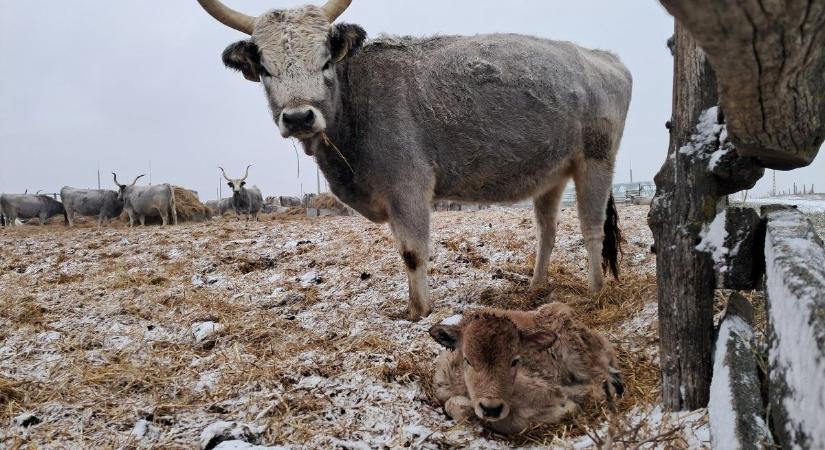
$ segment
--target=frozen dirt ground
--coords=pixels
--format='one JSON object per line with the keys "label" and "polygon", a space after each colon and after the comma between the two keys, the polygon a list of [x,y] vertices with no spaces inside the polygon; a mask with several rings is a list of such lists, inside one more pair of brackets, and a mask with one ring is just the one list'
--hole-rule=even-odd
{"label": "frozen dirt ground", "polygon": [[[253,448],[248,443],[289,448],[506,448],[514,445],[586,448],[600,443],[632,448],[709,446],[704,411],[670,417],[653,407],[658,394],[654,258],[649,249],[652,239],[646,223],[647,207],[620,207],[625,238],[622,283],[611,282],[598,297],[586,292],[586,258],[574,208],[562,210],[548,289],[540,298],[521,295],[532,264],[535,243],[532,210],[498,207],[476,212],[434,213],[429,285],[437,306],[432,316],[417,324],[399,319],[407,298],[406,278],[389,229],[357,217],[326,218],[272,217],[253,224],[227,219],[168,228],[77,228],[22,226],[0,232],[0,447],[78,448],[129,447],[195,448],[213,446],[230,434],[239,440],[220,444],[217,448]],[[447,419],[431,398],[430,371],[439,347],[426,333],[432,324],[483,304],[528,308],[552,300],[564,301],[618,345],[629,388],[617,414],[589,414],[587,424],[578,420],[508,438],[490,434],[474,422],[457,424]]]}

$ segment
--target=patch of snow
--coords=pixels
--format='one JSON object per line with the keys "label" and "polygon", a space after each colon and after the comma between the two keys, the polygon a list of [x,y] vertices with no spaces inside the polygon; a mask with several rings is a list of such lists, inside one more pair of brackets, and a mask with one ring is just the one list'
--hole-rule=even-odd
{"label": "patch of snow", "polygon": [[200,343],[204,341],[208,338],[217,334],[223,331],[225,327],[221,324],[210,321],[208,322],[204,322],[193,324],[191,327],[192,332],[197,343]]}
{"label": "patch of snow", "polygon": [[249,425],[236,422],[219,421],[210,425],[201,432],[200,439],[200,448],[206,448],[219,442],[232,441],[241,441],[254,444],[259,444],[262,429],[254,425]]}
{"label": "patch of snow", "polygon": [[315,285],[319,283],[320,279],[316,271],[311,271],[301,276],[300,281],[303,287],[308,287],[312,285]]}
{"label": "patch of snow", "polygon": [[130,434],[136,439],[139,440],[143,438],[146,434],[148,429],[149,423],[147,420],[139,420],[132,429]]}
{"label": "patch of snow", "polygon": [[440,322],[440,324],[445,325],[458,325],[462,319],[463,317],[462,315],[458,314],[446,318]]}
{"label": "patch of snow", "polygon": [[697,251],[703,252],[711,254],[718,271],[723,273],[728,270],[726,258],[731,251],[724,245],[729,235],[725,228],[726,222],[726,210],[724,210],[716,216],[711,224],[704,227],[700,234],[701,242],[695,247]]}

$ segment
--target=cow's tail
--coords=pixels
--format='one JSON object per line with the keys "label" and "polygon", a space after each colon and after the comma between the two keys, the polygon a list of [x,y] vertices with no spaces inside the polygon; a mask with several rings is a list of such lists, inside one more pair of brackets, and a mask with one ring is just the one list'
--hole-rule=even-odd
{"label": "cow's tail", "polygon": [[173,225],[178,225],[178,220],[176,206],[176,200],[174,186],[170,186],[170,202],[169,207]]}
{"label": "cow's tail", "polygon": [[620,256],[624,254],[621,246],[623,239],[621,231],[619,227],[619,218],[613,195],[611,194],[608,200],[606,212],[606,220],[604,224],[604,237],[602,253],[602,268],[606,273],[609,269],[615,279],[619,279],[619,264]]}

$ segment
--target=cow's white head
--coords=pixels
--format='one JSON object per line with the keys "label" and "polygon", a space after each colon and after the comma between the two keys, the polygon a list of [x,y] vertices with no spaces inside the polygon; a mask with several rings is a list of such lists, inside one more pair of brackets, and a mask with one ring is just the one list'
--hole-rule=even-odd
{"label": "cow's white head", "polygon": [[136,185],[137,181],[141,178],[145,176],[143,174],[136,177],[130,185],[120,184],[117,179],[117,175],[113,172],[113,176],[114,182],[118,188],[118,201],[123,202],[126,196],[129,189],[130,188]]}
{"label": "cow's white head", "polygon": [[336,65],[359,48],[366,37],[366,32],[358,25],[332,24],[349,5],[352,0],[331,0],[321,7],[311,5],[289,10],[273,10],[256,17],[248,16],[228,8],[217,0],[198,0],[202,7],[217,20],[232,28],[249,34],[252,38],[229,45],[223,53],[223,62],[228,67],[242,72],[247,80],[263,83],[274,119],[283,137],[293,137],[304,140],[323,133],[334,119],[339,99],[339,86]]}
{"label": "cow's white head", "polygon": [[246,181],[249,175],[249,169],[251,165],[247,166],[245,175],[242,178],[236,179],[229,178],[226,174],[225,170],[221,167],[218,168],[222,171],[223,176],[227,181],[228,186],[233,190],[233,198],[241,195],[245,191]]}

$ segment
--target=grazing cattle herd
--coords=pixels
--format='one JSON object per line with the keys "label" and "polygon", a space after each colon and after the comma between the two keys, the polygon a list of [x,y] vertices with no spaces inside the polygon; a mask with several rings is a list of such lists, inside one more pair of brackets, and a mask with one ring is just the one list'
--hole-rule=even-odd
{"label": "grazing cattle herd", "polygon": [[[531,288],[541,288],[547,281],[548,263],[555,241],[558,209],[565,186],[571,178],[575,181],[581,230],[589,261],[589,285],[594,292],[601,291],[608,268],[618,278],[617,260],[622,240],[611,191],[613,170],[631,96],[631,74],[614,54],[568,43],[517,35],[439,36],[420,39],[387,37],[366,41],[366,32],[357,25],[333,23],[350,4],[350,0],[329,0],[325,5],[270,11],[254,18],[230,9],[217,0],[197,0],[217,20],[250,36],[223,51],[223,63],[249,80],[262,83],[277,127],[284,138],[298,138],[307,154],[315,157],[335,196],[371,221],[390,224],[408,277],[409,297],[407,319],[418,322],[434,309],[427,282],[431,211],[434,201],[484,204],[533,200],[539,241]],[[575,319],[569,307],[553,302],[531,312],[485,309],[468,313],[456,324],[439,324],[430,329],[431,336],[445,348],[435,363],[435,390],[448,415],[458,421],[474,417],[500,433],[515,433],[537,423],[553,423],[581,409],[590,400],[614,401],[624,391],[613,345]],[[99,226],[126,211],[131,227],[151,216],[160,216],[163,225],[178,224],[175,194],[170,185],[138,186],[138,175],[131,184],[120,184],[113,173],[117,191],[62,188],[62,203],[43,195],[0,195],[1,212],[13,226],[17,219],[47,219],[62,213],[71,227],[75,214],[96,217]],[[217,214],[230,212],[256,222],[265,204],[260,189],[247,186],[249,166],[242,178],[231,178],[220,168],[233,197],[206,203]],[[300,199],[273,197],[282,206],[301,205]]]}

